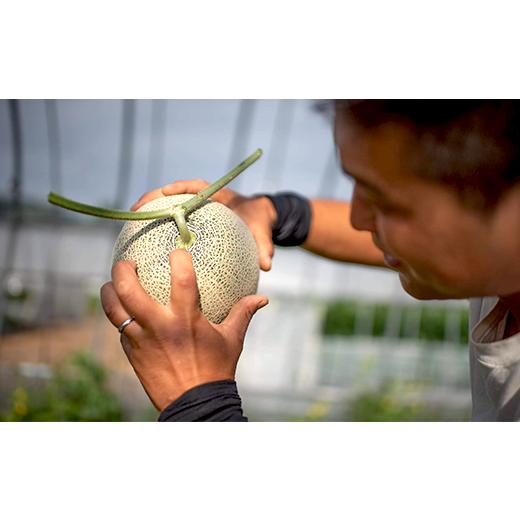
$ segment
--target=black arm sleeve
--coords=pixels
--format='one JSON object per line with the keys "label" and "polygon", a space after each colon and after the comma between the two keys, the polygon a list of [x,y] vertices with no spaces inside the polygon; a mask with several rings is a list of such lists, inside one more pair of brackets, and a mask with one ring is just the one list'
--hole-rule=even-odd
{"label": "black arm sleeve", "polygon": [[186,392],[162,411],[158,419],[159,423],[168,421],[177,422],[244,422],[248,420],[243,414],[241,406],[241,400],[234,381],[229,380],[208,383],[193,388]]}
{"label": "black arm sleeve", "polygon": [[312,215],[311,207],[308,199],[292,192],[282,192],[274,194],[260,194],[256,196],[265,196],[270,199],[275,209],[277,217],[272,232],[272,238],[275,245],[287,247],[294,246],[299,246],[305,242],[309,233]]}

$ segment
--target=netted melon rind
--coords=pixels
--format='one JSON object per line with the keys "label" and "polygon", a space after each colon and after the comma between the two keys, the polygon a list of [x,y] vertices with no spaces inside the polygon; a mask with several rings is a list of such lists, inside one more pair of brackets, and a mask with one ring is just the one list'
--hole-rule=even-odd
{"label": "netted melon rind", "polygon": [[[195,242],[188,250],[192,255],[200,296],[202,313],[212,322],[219,323],[227,316],[232,306],[245,296],[256,293],[259,275],[257,248],[254,239],[246,225],[235,213],[225,206],[217,202],[207,201],[203,206],[188,215],[187,220],[188,227],[196,236]],[[175,239],[180,235],[173,218],[149,221],[130,221],[125,224],[114,246],[112,263],[122,260],[132,260],[136,262],[138,277],[146,292],[162,304],[168,304],[170,297],[170,276],[169,253],[176,248]],[[142,206],[138,211],[150,211],[172,206],[188,200],[193,195],[175,195],[156,199]]]}

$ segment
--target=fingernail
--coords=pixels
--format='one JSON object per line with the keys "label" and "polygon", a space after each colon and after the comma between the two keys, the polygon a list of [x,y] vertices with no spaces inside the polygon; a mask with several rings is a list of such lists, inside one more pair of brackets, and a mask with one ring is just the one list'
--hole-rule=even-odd
{"label": "fingernail", "polygon": [[258,310],[259,310],[264,307],[269,303],[269,301],[268,299],[264,299],[258,304],[257,309]]}
{"label": "fingernail", "polygon": [[270,259],[269,255],[263,255],[262,258],[262,263],[265,268],[265,269],[269,269],[271,266],[271,257]]}

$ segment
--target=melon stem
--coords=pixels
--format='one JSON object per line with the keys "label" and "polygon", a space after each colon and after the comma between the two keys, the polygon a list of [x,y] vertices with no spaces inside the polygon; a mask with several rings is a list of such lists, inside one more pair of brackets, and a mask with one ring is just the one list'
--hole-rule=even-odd
{"label": "melon stem", "polygon": [[194,196],[184,203],[178,204],[172,207],[154,211],[146,211],[138,212],[109,209],[99,207],[85,204],[66,198],[53,192],[48,193],[48,201],[53,204],[69,210],[92,216],[117,220],[150,220],[164,218],[174,218],[178,226],[182,241],[186,244],[191,243],[194,237],[188,229],[186,225],[185,217],[190,213],[199,207],[211,196],[216,192],[225,186],[256,161],[262,154],[262,149],[257,149],[256,151],[225,175]]}
{"label": "melon stem", "polygon": [[160,218],[166,218],[171,216],[171,210],[167,209],[145,212],[136,212],[108,209],[81,203],[64,197],[52,192],[48,193],[48,201],[53,204],[72,211],[92,216],[117,220],[150,220]]}
{"label": "melon stem", "polygon": [[173,208],[171,215],[175,221],[180,234],[176,241],[176,246],[187,249],[194,244],[195,238],[194,234],[188,229],[185,218],[185,211],[180,205]]}
{"label": "melon stem", "polygon": [[261,157],[262,153],[262,149],[257,149],[256,151],[229,172],[185,202],[174,207],[171,214],[177,225],[180,235],[180,239],[177,243],[178,247],[187,248],[191,247],[195,241],[195,237],[193,233],[189,231],[185,220],[188,214],[192,212],[198,208],[215,193],[228,184]]}
{"label": "melon stem", "polygon": [[185,211],[186,216],[199,207],[210,197],[229,183],[260,158],[263,153],[261,149],[257,149],[257,150],[224,176],[223,176],[198,193],[187,201],[181,204],[181,206]]}

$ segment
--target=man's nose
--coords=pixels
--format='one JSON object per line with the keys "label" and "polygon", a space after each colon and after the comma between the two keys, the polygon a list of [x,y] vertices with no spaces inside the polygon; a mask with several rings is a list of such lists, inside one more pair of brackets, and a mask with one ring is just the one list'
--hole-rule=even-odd
{"label": "man's nose", "polygon": [[364,231],[375,232],[374,212],[372,206],[359,192],[355,185],[353,192],[351,203],[351,209],[350,218],[352,227],[357,230]]}

